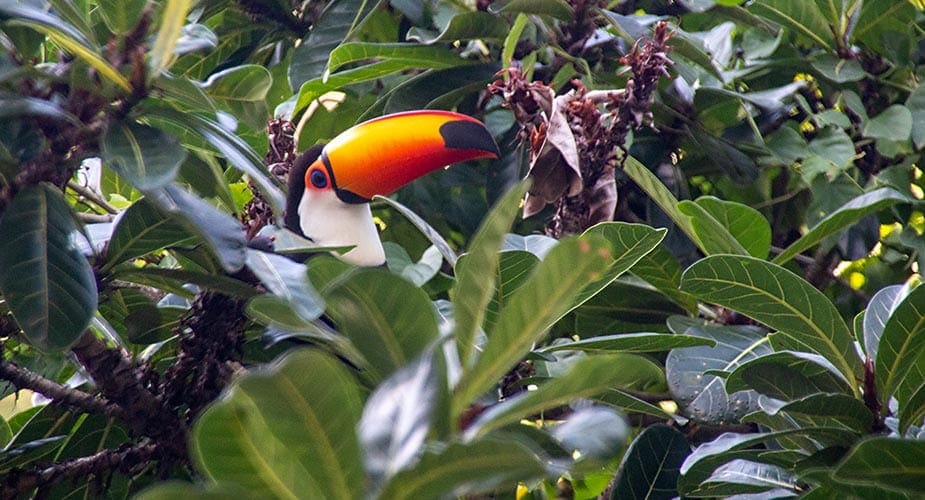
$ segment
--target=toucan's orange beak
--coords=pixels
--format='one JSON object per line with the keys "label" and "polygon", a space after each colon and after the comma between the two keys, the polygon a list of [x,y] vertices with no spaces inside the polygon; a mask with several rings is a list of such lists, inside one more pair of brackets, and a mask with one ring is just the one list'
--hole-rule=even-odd
{"label": "toucan's orange beak", "polygon": [[[427,110],[398,113],[384,116],[359,124],[343,132],[326,145],[316,163],[321,163],[327,171],[334,189],[341,200],[350,203],[368,202],[374,195],[388,195],[410,182],[432,171],[457,162],[480,158],[497,158],[500,153],[490,133],[480,121],[465,115],[444,111]],[[313,169],[313,165],[307,170],[306,177]],[[306,186],[311,185],[310,179],[306,179]]]}

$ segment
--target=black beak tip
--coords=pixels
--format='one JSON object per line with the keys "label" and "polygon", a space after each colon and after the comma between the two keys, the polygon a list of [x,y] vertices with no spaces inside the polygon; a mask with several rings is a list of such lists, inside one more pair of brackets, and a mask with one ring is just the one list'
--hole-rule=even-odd
{"label": "black beak tip", "polygon": [[485,126],[477,122],[464,120],[454,120],[446,123],[441,126],[439,131],[444,141],[446,147],[454,149],[470,149],[479,150],[491,153],[496,157],[500,157],[501,153],[491,134]]}

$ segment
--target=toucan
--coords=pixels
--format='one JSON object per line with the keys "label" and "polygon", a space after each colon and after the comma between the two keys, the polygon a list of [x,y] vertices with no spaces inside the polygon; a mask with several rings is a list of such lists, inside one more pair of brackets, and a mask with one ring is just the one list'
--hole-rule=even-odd
{"label": "toucan", "polygon": [[385,254],[368,204],[375,195],[389,195],[415,179],[435,170],[454,163],[481,158],[496,158],[500,155],[498,147],[484,124],[470,116],[448,111],[423,110],[390,114],[358,124],[339,134],[327,144],[311,147],[295,159],[289,174],[287,201],[284,222],[286,228],[324,247],[354,247],[340,257],[344,260],[360,266],[377,266],[385,263]]}

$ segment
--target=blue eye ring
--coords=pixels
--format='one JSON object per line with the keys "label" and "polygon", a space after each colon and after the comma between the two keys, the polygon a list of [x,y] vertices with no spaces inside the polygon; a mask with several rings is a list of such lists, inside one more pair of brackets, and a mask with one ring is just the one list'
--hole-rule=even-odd
{"label": "blue eye ring", "polygon": [[312,185],[317,188],[326,188],[328,185],[328,181],[327,176],[321,169],[316,169],[311,171],[309,175],[309,179]]}

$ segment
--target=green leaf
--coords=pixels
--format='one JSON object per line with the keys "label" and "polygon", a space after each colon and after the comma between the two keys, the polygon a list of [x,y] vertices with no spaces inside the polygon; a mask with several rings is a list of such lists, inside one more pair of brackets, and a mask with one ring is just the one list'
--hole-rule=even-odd
{"label": "green leaf", "polygon": [[143,191],[162,187],[173,181],[186,157],[186,151],[173,136],[158,129],[129,120],[123,120],[111,124],[102,139],[101,147],[104,163],[138,189]]}
{"label": "green leaf", "polygon": [[211,484],[205,487],[175,480],[159,483],[143,490],[133,497],[137,500],[221,500],[232,498],[239,500],[256,500],[261,498],[261,492],[249,491],[232,484],[225,483]]}
{"label": "green leaf", "polygon": [[609,495],[612,500],[627,498],[672,498],[677,496],[677,484],[680,473],[680,467],[691,450],[684,435],[673,428],[663,424],[657,424],[646,428],[637,436],[627,451],[618,469],[613,489]]}
{"label": "green leaf", "polygon": [[642,283],[634,282],[630,279],[618,279],[574,311],[576,333],[583,337],[597,337],[602,335],[619,333],[660,332],[665,331],[665,322],[672,316],[685,314],[685,310],[657,291]]}
{"label": "green leaf", "polygon": [[871,359],[876,360],[880,341],[885,325],[898,304],[905,298],[909,290],[904,285],[892,285],[880,289],[870,300],[863,314],[862,330],[864,351]]}
{"label": "green leaf", "polygon": [[696,300],[688,294],[680,290],[681,266],[677,259],[671,252],[667,250],[664,244],[661,244],[641,259],[630,269],[631,273],[654,287],[660,292],[674,301],[689,312],[696,310]]}
{"label": "green leaf", "polygon": [[589,235],[579,238],[569,238],[561,240],[538,266],[502,311],[497,324],[482,352],[472,368],[464,373],[456,388],[453,415],[460,415],[471,401],[486,391],[529,351],[533,343],[539,341],[546,333],[550,326],[569,310],[588,282],[597,279],[610,268],[612,257],[608,242],[597,235]]}
{"label": "green leaf", "polygon": [[181,35],[183,26],[186,22],[186,18],[194,3],[192,0],[166,0],[161,9],[161,22],[150,53],[149,65],[152,75],[157,75],[170,66],[174,57],[174,49]]}
{"label": "green leaf", "polygon": [[678,205],[678,211],[690,217],[690,222],[697,236],[707,255],[724,254],[749,255],[749,253],[735,237],[713,215],[702,206],[690,200],[681,200]]}
{"label": "green leaf", "polygon": [[471,240],[466,259],[459,262],[455,268],[456,280],[449,294],[454,304],[454,312],[455,326],[452,333],[456,339],[460,360],[463,365],[467,364],[475,347],[474,340],[485,319],[488,305],[492,298],[502,292],[499,273],[500,248],[504,240],[505,234],[510,230],[527,188],[527,183],[522,182],[503,197],[489,213]]}
{"label": "green leaf", "polygon": [[724,383],[728,392],[750,389],[767,396],[784,401],[791,401],[817,393],[834,393],[851,394],[851,386],[844,377],[828,360],[819,355],[798,352],[782,351],[765,355],[742,363],[729,374]]}
{"label": "green leaf", "polygon": [[778,410],[792,416],[796,414],[810,418],[814,425],[829,427],[843,427],[855,432],[860,435],[870,434],[874,418],[871,412],[862,401],[844,394],[836,394],[816,393],[791,402],[785,405]]}
{"label": "green leaf", "polygon": [[418,229],[440,252],[448,263],[455,267],[458,257],[447,241],[429,224],[412,210],[397,201],[387,197],[375,196],[374,201],[382,201],[388,204],[402,215]]}
{"label": "green leaf", "polygon": [[[745,250],[750,255],[760,258],[767,257],[771,242],[771,231],[770,226],[762,214],[755,209],[739,203],[723,200],[710,196],[698,197],[694,204],[701,209],[696,217],[693,213],[687,213],[683,205],[692,203],[686,200],[681,202],[680,210],[692,216],[691,222],[700,239],[706,244],[714,239],[717,234],[705,234],[713,226],[712,221],[718,223],[724,231],[720,234],[730,235],[738,245],[728,244],[730,248],[737,250]],[[721,244],[717,249],[727,245]],[[710,220],[703,216],[708,215]]]}
{"label": "green leaf", "polygon": [[239,222],[227,213],[220,211],[200,198],[173,184],[161,188],[145,194],[162,210],[181,219],[206,242],[215,253],[224,269],[229,272],[234,272],[244,267],[246,244],[243,228]]}
{"label": "green leaf", "polygon": [[772,432],[742,434],[729,432],[724,433],[712,441],[699,445],[686,459],[680,469],[682,475],[679,481],[678,488],[682,494],[689,494],[703,481],[707,479],[719,465],[736,458],[748,458],[754,461],[761,460],[761,456],[769,450],[762,444],[774,442],[787,437],[796,436],[807,437],[812,439],[821,437],[827,440],[840,439],[846,442],[852,442],[855,438],[854,434],[839,428],[820,428],[808,427],[804,428]]}
{"label": "green leaf", "polygon": [[691,223],[690,218],[680,211],[678,207],[679,202],[655,174],[632,156],[627,156],[624,163],[624,171],[646,194],[653,201],[664,211],[675,225],[703,252],[708,253],[700,242],[696,232]]}
{"label": "green leaf", "polygon": [[867,74],[857,59],[842,58],[830,53],[824,53],[812,59],[811,64],[816,71],[826,78],[836,83],[841,83],[856,82],[863,79]]}
{"label": "green leaf", "polygon": [[297,48],[293,52],[288,71],[288,75],[290,86],[293,91],[300,88],[304,83],[317,78],[321,78],[327,67],[329,55],[333,50],[352,34],[376,6],[378,2],[371,0],[334,0],[326,5],[321,15],[315,22],[312,30]]}
{"label": "green leaf", "polygon": [[121,34],[129,31],[134,28],[139,20],[144,9],[147,4],[147,0],[119,0],[112,2],[105,2],[99,5],[99,10],[107,26],[112,32]]}
{"label": "green leaf", "polygon": [[827,50],[832,50],[831,40],[832,32],[825,17],[817,5],[815,1],[797,0],[765,0],[750,5],[748,10],[757,15],[772,20]]}
{"label": "green leaf", "polygon": [[730,371],[741,364],[770,352],[764,332],[754,326],[722,326],[699,323],[695,320],[672,318],[668,323],[676,333],[696,336],[716,341],[713,347],[700,346],[671,351],[665,362],[666,375],[669,389],[681,408],[683,414],[700,422],[719,424],[736,422],[745,414],[758,408],[758,394],[753,391],[726,391],[722,378],[704,373],[709,370]]}
{"label": "green leaf", "polygon": [[386,241],[383,245],[389,270],[401,276],[419,287],[424,285],[436,276],[439,272],[444,258],[435,245],[429,246],[423,253],[419,261],[415,263],[405,249],[396,243]]}
{"label": "green leaf", "polygon": [[600,278],[593,281],[585,287],[572,304],[572,309],[577,308],[600,292],[631,268],[641,259],[659,245],[667,233],[667,229],[661,228],[656,229],[642,224],[633,224],[621,222],[604,222],[587,229],[581,236],[600,235],[610,243],[611,254],[613,259],[610,265]]}
{"label": "green leaf", "polygon": [[220,101],[236,101],[251,102],[264,100],[273,83],[273,79],[269,71],[264,67],[253,63],[237,66],[212,74],[203,86],[211,97]]}
{"label": "green leaf", "polygon": [[925,349],[925,286],[920,285],[910,292],[895,308],[885,324],[878,348],[875,369],[878,392],[885,402],[895,392],[911,369],[924,359],[920,355]]}
{"label": "green leaf", "polygon": [[490,8],[490,12],[503,13],[518,13],[542,15],[547,15],[563,21],[568,21],[572,20],[574,13],[572,8],[565,0],[507,0],[496,4],[492,4]]}
{"label": "green leaf", "polygon": [[895,104],[886,109],[875,117],[872,118],[865,123],[862,133],[865,137],[898,141],[904,141],[909,139],[911,135],[913,123],[913,117],[910,109],[903,105]]}
{"label": "green leaf", "polygon": [[779,494],[794,494],[799,492],[801,488],[796,476],[777,466],[740,459],[735,459],[716,468],[707,480],[702,483],[700,487],[691,492],[692,496],[714,497],[728,497],[737,495],[764,494],[773,497]]}
{"label": "green leaf", "polygon": [[98,71],[101,75],[121,88],[124,92],[131,92],[132,88],[130,83],[121,73],[102,57],[98,48],[70,23],[46,11],[41,4],[35,4],[15,2],[4,2],[0,7],[0,19],[7,20],[7,26],[24,26],[43,34],[60,47],[85,62]]}
{"label": "green leaf", "polygon": [[318,319],[324,310],[324,304],[321,298],[308,281],[305,265],[276,254],[251,249],[247,249],[246,266],[261,282],[267,291],[288,301],[303,320],[308,321]]}
{"label": "green leaf", "polygon": [[149,200],[141,199],[130,206],[119,219],[106,248],[105,263],[102,269],[107,270],[118,264],[147,254],[157,250],[177,245],[187,245],[195,242],[195,237],[175,217],[164,214]]}
{"label": "green leaf", "polygon": [[86,329],[97,307],[97,285],[92,269],[71,239],[77,229],[72,211],[61,193],[50,185],[40,184],[23,188],[5,208],[0,221],[0,293],[30,344],[42,351],[65,351]]}
{"label": "green leaf", "polygon": [[658,352],[697,346],[715,346],[716,342],[711,339],[689,335],[676,335],[657,333],[631,333],[612,335],[600,336],[582,340],[556,344],[539,349],[538,352],[545,353],[567,350],[581,351],[591,353],[614,353],[618,352],[629,353]]}
{"label": "green leaf", "polygon": [[921,493],[921,485],[925,483],[925,441],[917,440],[906,440],[883,437],[872,437],[859,443],[853,448],[835,470],[833,477],[837,480],[853,484],[876,484],[889,490],[901,491],[916,495]]}
{"label": "green leaf", "polygon": [[283,213],[285,205],[283,195],[276,180],[271,178],[268,173],[261,157],[244,141],[215,122],[198,115],[189,113],[183,113],[165,106],[153,107],[148,110],[150,116],[166,121],[184,130],[201,137],[227,160],[228,164],[247,175],[250,181],[256,185],[275,213]]}
{"label": "green leaf", "polygon": [[625,417],[620,411],[604,406],[596,405],[582,407],[570,414],[565,421],[555,426],[552,430],[552,434],[566,450],[572,451],[574,457],[577,451],[578,460],[584,460],[592,458],[598,461],[612,460],[620,455],[631,434],[631,429]]}
{"label": "green leaf", "polygon": [[912,124],[911,137],[916,149],[921,149],[925,144],[925,84],[919,84],[915,88],[904,103],[911,113],[912,117]]}
{"label": "green leaf", "polygon": [[500,41],[506,37],[510,30],[510,26],[503,18],[484,12],[477,11],[460,13],[452,17],[442,32],[437,35],[429,33],[415,26],[408,31],[406,38],[411,41],[415,41],[425,44],[432,44],[438,42],[453,42],[459,40],[484,39],[492,39]]}
{"label": "green leaf", "polygon": [[440,450],[426,452],[415,467],[397,474],[389,482],[379,497],[393,500],[452,497],[460,497],[479,492],[489,492],[504,484],[514,485],[519,482],[546,476],[544,461],[548,459],[517,441],[507,440],[483,439],[467,443],[453,443]]}
{"label": "green leaf", "polygon": [[438,372],[443,366],[435,366],[437,358],[431,353],[427,353],[396,372],[377,387],[366,403],[357,431],[365,453],[366,470],[371,478],[371,490],[376,491],[390,478],[400,471],[413,466],[421,454],[435,409],[439,402],[440,384],[445,384],[445,380]]}
{"label": "green leaf", "polygon": [[182,288],[184,284],[191,283],[209,290],[248,298],[258,293],[255,289],[242,281],[220,274],[211,274],[181,269],[160,268],[154,266],[136,267],[132,265],[113,267],[112,278],[150,286],[186,297],[192,296],[189,290]]}
{"label": "green leaf", "polygon": [[320,290],[327,304],[326,312],[345,336],[349,338],[366,360],[371,377],[376,380],[384,379],[422,354],[438,334],[436,314],[426,293],[421,289],[400,277],[382,269],[359,269],[325,286]]}
{"label": "green leaf", "polygon": [[629,354],[608,354],[586,357],[578,361],[564,374],[540,385],[537,389],[509,399],[482,413],[466,432],[468,438],[485,435],[508,424],[515,423],[526,417],[540,413],[545,410],[566,405],[578,399],[592,397],[615,388],[634,386],[641,381],[659,380],[663,377],[661,367],[646,358]]}
{"label": "green leaf", "polygon": [[[279,498],[334,498],[350,499],[359,497],[364,480],[360,450],[355,431],[361,412],[360,395],[354,380],[342,364],[326,355],[308,350],[294,351],[273,364],[269,369],[251,372],[237,380],[230,388],[226,396],[204,412],[194,426],[191,447],[193,456],[200,468],[214,481],[233,483],[255,492]],[[306,366],[311,368],[312,377],[305,377]]]}
{"label": "green leaf", "polygon": [[329,91],[340,89],[349,85],[370,81],[407,69],[405,63],[401,61],[387,60],[373,63],[333,74],[326,79],[319,77],[304,82],[299,88],[297,100],[292,113],[294,117],[303,110],[313,101]]}
{"label": "green leaf", "polygon": [[717,255],[704,258],[687,269],[682,278],[682,289],[701,299],[730,308],[778,330],[782,336],[807,352],[819,354],[833,363],[850,383],[854,394],[859,395],[856,381],[862,377],[863,367],[854,349],[851,333],[835,306],[821,293],[800,277],[777,265],[751,257]]}
{"label": "green leaf", "polygon": [[909,202],[908,197],[890,188],[879,188],[856,197],[827,216],[809,231],[794,242],[773,259],[773,263],[781,265],[787,262],[797,255],[816,244],[826,237],[858,221],[865,216],[895,204]]}
{"label": "green leaf", "polygon": [[342,44],[333,50],[329,57],[327,70],[332,73],[345,64],[370,59],[389,60],[398,61],[404,63],[407,69],[415,68],[424,69],[441,69],[466,64],[466,60],[461,58],[458,54],[441,46],[429,46],[412,43],[378,43],[353,42]]}

